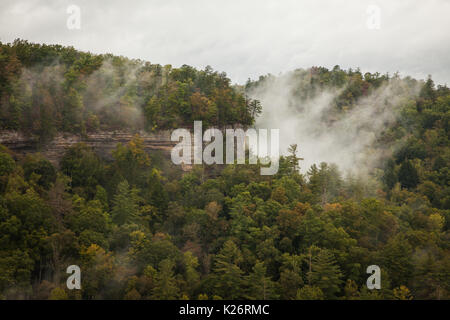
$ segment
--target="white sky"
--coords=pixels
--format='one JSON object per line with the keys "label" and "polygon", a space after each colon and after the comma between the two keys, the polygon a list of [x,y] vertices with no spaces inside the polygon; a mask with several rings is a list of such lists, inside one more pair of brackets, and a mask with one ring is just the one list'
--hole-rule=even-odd
{"label": "white sky", "polygon": [[[179,1],[163,0],[110,1],[52,0],[46,1],[0,0],[0,41],[7,42],[20,38],[35,42],[71,45],[78,49],[98,53],[111,53],[162,64],[171,64],[176,67],[187,64],[200,68],[210,65],[216,70],[225,71],[234,82],[244,83],[249,77],[254,79],[263,74],[270,73],[276,74],[297,68],[307,68],[311,66],[324,66],[330,68],[337,64],[344,68],[360,67],[362,71],[397,72],[419,78],[425,78],[429,73],[437,83],[450,84],[450,0],[371,0],[311,0],[305,1],[295,0],[220,0],[187,0]],[[67,7],[72,4],[79,6],[81,13],[81,30],[69,30],[65,24],[68,18]],[[367,25],[369,4],[380,7],[380,29],[369,29]]]}

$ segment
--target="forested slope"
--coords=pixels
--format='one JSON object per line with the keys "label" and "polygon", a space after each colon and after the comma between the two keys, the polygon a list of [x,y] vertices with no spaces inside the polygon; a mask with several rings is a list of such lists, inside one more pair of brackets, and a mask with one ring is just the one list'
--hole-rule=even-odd
{"label": "forested slope", "polygon": [[[339,88],[330,117],[322,120],[330,125],[372,91],[392,81],[400,81],[405,91],[419,86],[417,94],[403,104],[392,106],[399,109],[398,116],[376,139],[373,149],[390,149],[366,177],[347,178],[336,164],[318,163],[300,174],[298,149],[293,145],[286,156],[280,158],[280,169],[275,176],[260,176],[258,165],[229,165],[219,168],[198,165],[187,174],[156,153],[145,154],[139,135],[125,145],[118,145],[113,154],[114,161],[106,161],[82,143],[67,150],[58,169],[38,153],[20,157],[3,147],[0,151],[0,294],[1,298],[52,299],[352,299],[450,299],[450,270],[449,233],[450,211],[448,123],[449,119],[450,92],[447,87],[435,86],[431,79],[425,82],[337,68],[332,69],[318,68],[297,71],[298,82],[296,100],[308,99],[324,88]],[[153,130],[190,126],[195,119],[219,126],[230,124],[253,125],[261,105],[245,96],[273,76],[268,76],[240,87],[231,87],[228,77],[208,69],[199,71],[187,66],[175,69],[108,55],[94,55],[59,46],[49,46],[18,41],[1,45],[0,58],[1,128],[37,134],[44,142],[57,132],[85,133],[92,130],[139,129]],[[79,264],[82,274],[82,290],[67,290],[65,281],[67,265]],[[379,265],[382,271],[381,290],[367,290],[368,265]]]}
{"label": "forested slope", "polygon": [[254,111],[252,102],[232,88],[226,74],[214,71],[209,67],[202,71],[186,66],[174,68],[137,60],[133,60],[108,54],[98,55],[78,51],[71,47],[52,45],[31,44],[23,40],[17,40],[11,44],[0,44],[0,74],[1,128],[17,130],[37,134],[45,141],[59,131],[82,134],[100,129],[107,130],[127,129],[136,131],[140,129],[151,131],[192,125],[193,120],[202,120],[206,126],[213,125],[220,126],[238,123],[245,125],[252,125]]}

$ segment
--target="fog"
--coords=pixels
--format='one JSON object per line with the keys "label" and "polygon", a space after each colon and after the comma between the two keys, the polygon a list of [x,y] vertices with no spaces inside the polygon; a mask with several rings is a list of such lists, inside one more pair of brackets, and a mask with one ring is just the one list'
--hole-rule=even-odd
{"label": "fog", "polygon": [[256,126],[260,128],[280,128],[280,152],[286,154],[289,144],[297,144],[299,149],[299,156],[305,159],[300,162],[301,171],[306,172],[313,163],[318,164],[322,162],[334,163],[343,171],[350,171],[354,173],[366,173],[378,165],[380,160],[385,153],[390,151],[383,148],[374,149],[374,143],[384,130],[394,123],[398,117],[397,110],[400,105],[409,101],[418,93],[420,84],[410,88],[399,78],[391,79],[387,84],[380,87],[367,96],[357,101],[355,105],[344,112],[337,112],[333,101],[344,89],[320,91],[304,101],[298,97],[302,89],[301,82],[306,79],[294,71],[277,77],[269,77],[249,92],[250,97],[260,100],[263,107],[263,112],[257,120]]}
{"label": "fog", "polygon": [[[449,0],[401,0],[397,1],[383,0],[227,0],[140,0],[130,1],[47,0],[1,0],[0,5],[0,41],[8,42],[18,38],[41,43],[71,45],[78,49],[98,53],[108,52],[133,58],[138,58],[160,64],[171,64],[176,67],[186,64],[199,68],[210,65],[216,70],[225,71],[234,82],[240,83],[263,74],[285,72],[298,68],[321,66],[331,68],[338,63],[342,68],[359,67],[364,71],[390,73],[399,71],[402,76],[408,75],[423,79],[430,73],[438,84],[450,83],[450,4]],[[67,10],[72,4],[80,8],[80,29],[69,29],[66,24],[70,16]],[[372,24],[373,6],[379,9],[379,23]]]}

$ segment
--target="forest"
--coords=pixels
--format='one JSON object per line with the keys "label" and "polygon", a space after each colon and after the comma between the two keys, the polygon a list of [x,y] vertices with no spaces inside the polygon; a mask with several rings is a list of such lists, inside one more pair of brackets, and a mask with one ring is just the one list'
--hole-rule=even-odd
{"label": "forest", "polygon": [[[335,68],[316,67],[294,70],[294,100],[301,103],[327,89],[338,92],[323,123],[330,126],[338,119],[359,106],[358,102],[384,86],[394,84],[398,94],[407,94],[409,99],[385,102],[397,115],[377,136],[369,151],[383,155],[365,176],[346,175],[338,163],[319,162],[302,169],[301,145],[292,144],[279,160],[280,166],[277,175],[261,176],[259,165],[194,166],[186,173],[159,152],[146,153],[139,133],[126,144],[118,144],[112,154],[112,160],[103,158],[82,142],[69,148],[56,166],[38,152],[21,155],[0,145],[0,299],[265,299],[307,300],[336,299],[347,300],[370,299],[450,299],[450,150],[449,146],[450,88],[435,84],[432,79],[418,80],[396,74],[363,73],[358,69]],[[106,54],[98,55],[58,45],[44,45],[17,40],[12,43],[0,43],[0,131],[15,131],[38,138],[40,145],[46,145],[58,132],[85,135],[90,132],[122,130],[154,132],[192,126],[194,120],[202,120],[205,127],[254,126],[266,106],[251,94],[278,77],[267,75],[240,85],[233,85],[227,75],[208,67],[201,71],[186,65],[177,68]],[[366,267],[377,264],[381,269],[381,290],[368,290]],[[66,267],[77,264],[81,270],[81,290],[68,290]]]}

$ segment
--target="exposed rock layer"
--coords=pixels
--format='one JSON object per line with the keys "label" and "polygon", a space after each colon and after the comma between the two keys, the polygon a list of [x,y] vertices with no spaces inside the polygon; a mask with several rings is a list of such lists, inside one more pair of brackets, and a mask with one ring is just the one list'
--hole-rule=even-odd
{"label": "exposed rock layer", "polygon": [[[40,152],[55,165],[58,165],[67,148],[77,143],[82,142],[89,146],[103,158],[110,159],[112,151],[115,149],[118,143],[126,144],[131,140],[136,133],[129,132],[107,131],[88,134],[84,137],[78,135],[58,133],[50,142],[41,145],[36,137],[27,135],[14,131],[2,131],[0,134],[0,143],[19,155],[23,155],[30,153]],[[172,147],[177,143],[170,141],[170,131],[159,131],[151,134],[144,132],[138,132],[144,143],[144,149],[148,152],[160,150],[169,157]]]}

